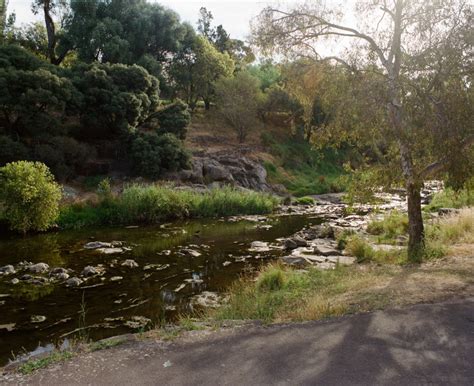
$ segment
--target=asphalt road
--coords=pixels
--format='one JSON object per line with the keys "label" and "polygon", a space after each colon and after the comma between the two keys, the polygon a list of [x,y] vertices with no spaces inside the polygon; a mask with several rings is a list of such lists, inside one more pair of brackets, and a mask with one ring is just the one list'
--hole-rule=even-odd
{"label": "asphalt road", "polygon": [[443,303],[418,305],[401,309],[350,316],[323,322],[314,322],[266,327],[248,326],[210,333],[207,337],[197,336],[172,343],[163,343],[148,340],[128,343],[109,349],[81,355],[66,363],[41,370],[27,378],[7,378],[14,383],[53,385],[87,384],[96,385],[322,385],[377,385],[386,384],[409,385],[437,384],[442,385],[474,385],[474,298]]}

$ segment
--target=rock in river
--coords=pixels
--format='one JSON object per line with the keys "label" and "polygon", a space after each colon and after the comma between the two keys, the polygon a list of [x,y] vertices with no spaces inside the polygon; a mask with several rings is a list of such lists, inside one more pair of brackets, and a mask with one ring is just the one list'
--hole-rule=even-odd
{"label": "rock in river", "polygon": [[32,272],[37,273],[44,273],[48,271],[49,269],[49,265],[45,263],[39,263],[31,265],[27,268]]}
{"label": "rock in river", "polygon": [[257,241],[253,241],[250,246],[249,251],[254,252],[265,252],[270,251],[270,249],[267,242]]}
{"label": "rock in river", "polygon": [[97,269],[95,267],[91,266],[86,266],[81,273],[82,276],[88,277],[96,275],[99,273]]}
{"label": "rock in river", "polygon": [[5,265],[7,266],[0,267],[0,273],[4,275],[14,274],[15,273],[15,269],[14,269],[13,265]]}
{"label": "rock in river", "polygon": [[31,322],[34,323],[41,323],[45,321],[46,319],[46,317],[42,315],[32,315],[30,319]]}
{"label": "rock in river", "polygon": [[66,281],[66,286],[71,287],[76,287],[82,284],[83,282],[82,280],[76,277],[72,277]]}
{"label": "rock in river", "polygon": [[121,265],[125,267],[131,268],[135,268],[139,266],[135,261],[131,259],[126,259]]}

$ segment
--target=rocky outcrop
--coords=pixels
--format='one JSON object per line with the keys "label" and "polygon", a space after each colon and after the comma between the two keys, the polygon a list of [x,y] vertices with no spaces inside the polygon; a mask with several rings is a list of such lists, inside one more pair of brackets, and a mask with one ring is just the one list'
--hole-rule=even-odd
{"label": "rocky outcrop", "polygon": [[227,184],[249,189],[260,191],[273,191],[272,187],[266,182],[267,174],[265,168],[258,162],[249,158],[238,154],[219,153],[210,155],[201,154],[193,157],[190,169],[170,174],[164,178],[185,183],[210,185],[221,184]]}

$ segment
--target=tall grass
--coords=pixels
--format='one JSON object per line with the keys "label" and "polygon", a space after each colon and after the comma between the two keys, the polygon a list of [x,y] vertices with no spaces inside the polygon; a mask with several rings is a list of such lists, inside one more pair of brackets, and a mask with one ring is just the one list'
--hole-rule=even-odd
{"label": "tall grass", "polygon": [[468,187],[459,191],[455,191],[451,188],[447,188],[439,193],[435,194],[431,202],[426,208],[426,210],[433,211],[437,211],[441,208],[461,208],[465,207],[474,206],[474,188],[469,185]]}
{"label": "tall grass", "polygon": [[154,185],[138,185],[134,184],[125,188],[121,195],[115,196],[106,196],[98,203],[73,204],[62,208],[57,224],[64,228],[77,228],[96,225],[115,225],[136,223],[155,224],[167,220],[187,218],[193,218],[216,217],[243,214],[264,214],[271,213],[278,203],[278,199],[271,195],[257,192],[237,190],[229,187],[211,190],[204,193],[186,190],[179,190],[164,186]]}

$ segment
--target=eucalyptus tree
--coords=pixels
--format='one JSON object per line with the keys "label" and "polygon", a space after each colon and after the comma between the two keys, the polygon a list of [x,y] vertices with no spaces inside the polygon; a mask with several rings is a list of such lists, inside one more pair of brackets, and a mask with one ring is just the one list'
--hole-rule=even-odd
{"label": "eucalyptus tree", "polygon": [[[377,129],[392,150],[384,154],[405,185],[407,194],[409,225],[408,253],[412,261],[420,260],[424,249],[424,229],[421,209],[420,190],[425,179],[440,173],[446,173],[451,181],[459,185],[473,174],[472,142],[474,142],[472,77],[473,73],[473,6],[468,0],[363,0],[355,3],[355,20],[362,21],[358,25],[337,9],[328,7],[323,1],[315,1],[286,10],[269,7],[262,11],[254,28],[254,40],[265,52],[282,54],[291,57],[309,57],[317,61],[327,61],[343,66],[359,84],[370,85],[359,97],[372,102],[365,104],[366,110],[351,117],[361,123],[357,127],[363,127],[365,123]],[[328,54],[328,41],[340,49]],[[343,49],[336,42],[349,40],[344,47],[350,45],[351,49]],[[395,160],[399,162],[399,169],[393,167]],[[356,99],[358,106],[365,105]]]}

